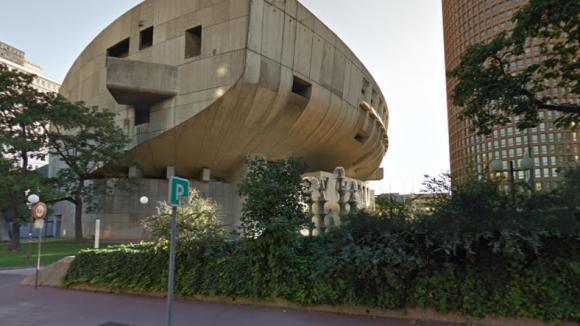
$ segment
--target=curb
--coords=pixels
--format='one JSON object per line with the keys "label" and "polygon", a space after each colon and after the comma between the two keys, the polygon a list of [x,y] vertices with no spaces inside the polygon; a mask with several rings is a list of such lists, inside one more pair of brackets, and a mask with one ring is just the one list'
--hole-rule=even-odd
{"label": "curb", "polygon": [[[461,324],[473,326],[544,326],[548,325],[557,326],[580,326],[580,324],[572,322],[557,322],[547,323],[536,319],[524,318],[488,317],[480,318],[469,316],[465,316],[454,314],[441,314],[432,309],[417,309],[391,310],[376,308],[349,306],[334,306],[326,305],[304,306],[285,300],[279,299],[275,299],[271,301],[261,300],[253,300],[235,297],[221,297],[197,295],[187,296],[176,295],[175,298],[190,301],[206,302],[218,304],[239,305],[270,308],[298,310],[313,312],[320,312],[354,316],[377,317],[408,320],[412,322],[416,321]],[[86,285],[70,285],[67,289],[95,292],[133,295],[160,298],[166,297],[166,292],[150,292],[136,291],[124,289],[114,289],[98,287]]]}

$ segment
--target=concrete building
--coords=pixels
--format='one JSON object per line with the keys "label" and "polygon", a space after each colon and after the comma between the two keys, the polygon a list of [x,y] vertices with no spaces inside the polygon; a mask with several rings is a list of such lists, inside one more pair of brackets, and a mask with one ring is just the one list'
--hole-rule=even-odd
{"label": "concrete building", "polygon": [[[40,74],[42,73],[42,68],[25,60],[25,52],[17,49],[7,44],[0,42],[0,64],[6,65],[10,69],[35,75],[32,86],[42,92],[59,92],[60,86],[60,82]],[[29,157],[28,165],[31,169],[35,170],[48,164],[48,157],[41,159],[37,157]]]}
{"label": "concrete building", "polygon": [[[521,132],[516,129],[515,123],[495,128],[491,137],[481,137],[469,132],[468,121],[459,121],[457,117],[461,109],[451,104],[450,95],[456,81],[447,79],[449,133],[451,172],[455,175],[463,175],[469,170],[481,173],[492,160],[499,159],[503,161],[504,169],[508,169],[509,161],[513,161],[516,170],[528,144],[532,149],[532,156],[536,164],[532,172],[534,185],[537,190],[549,190],[557,187],[561,179],[557,170],[579,162],[580,133],[554,129],[554,121],[559,116],[557,112],[549,111],[541,111],[539,116],[543,121],[536,127]],[[459,64],[460,57],[469,46],[477,43],[488,42],[502,31],[509,31],[513,28],[511,20],[517,11],[530,1],[524,0],[442,0],[445,44],[446,69],[451,70]],[[531,40],[526,47],[524,56],[515,59],[510,64],[510,70],[519,71],[543,60],[540,54],[540,40]],[[579,99],[568,94],[565,89],[556,87],[554,81],[548,81],[552,87],[550,93],[554,102],[573,101],[579,104]],[[529,172],[520,171],[515,174],[515,180],[529,180]]]}
{"label": "concrete building", "polygon": [[435,199],[439,196],[444,196],[440,194],[423,193],[417,194],[384,193],[377,196],[377,198],[385,199],[395,204],[401,205],[407,208],[410,215],[414,217],[418,214],[427,214],[431,213],[432,209],[432,204]]}
{"label": "concrete building", "polygon": [[[296,0],[147,0],[120,17],[97,36],[80,55],[66,76],[60,92],[73,101],[83,100],[89,104],[111,109],[119,114],[117,122],[133,140],[128,153],[145,163],[143,170],[129,170],[129,176],[140,179],[141,187],[132,195],[118,194],[112,198],[102,198],[101,211],[84,215],[85,234],[91,235],[95,218],[101,218],[105,237],[131,238],[140,236],[139,222],[142,217],[139,197],[146,194],[150,199],[147,213],[152,211],[156,202],[167,198],[167,177],[174,175],[191,179],[201,193],[218,201],[227,215],[226,222],[232,226],[238,226],[242,201],[235,193],[247,156],[258,155],[274,160],[291,156],[303,157],[312,171],[331,172],[339,165],[345,168],[347,177],[357,180],[362,190],[366,180],[382,179],[381,161],[388,148],[388,109],[381,91],[369,72],[349,48],[326,26]],[[73,207],[64,202],[55,206],[57,215],[62,216],[64,236],[72,236]],[[49,175],[54,175],[58,168],[58,162],[51,162]]]}

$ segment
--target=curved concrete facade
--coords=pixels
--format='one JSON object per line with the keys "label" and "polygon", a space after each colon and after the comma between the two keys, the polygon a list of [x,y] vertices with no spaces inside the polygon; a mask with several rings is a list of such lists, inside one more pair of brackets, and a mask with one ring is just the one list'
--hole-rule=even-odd
{"label": "curved concrete facade", "polygon": [[120,17],[97,36],[76,60],[65,79],[60,92],[72,101],[84,100],[87,104],[111,109],[120,114],[117,123],[134,139],[128,151],[144,163],[144,169],[134,174],[145,179],[163,179],[170,174],[197,180],[236,184],[244,158],[249,155],[260,155],[272,160],[292,156],[303,157],[312,171],[333,171],[336,166],[343,166],[348,177],[362,181],[382,179],[382,171],[379,166],[388,147],[388,109],[381,91],[368,71],[348,47],[327,27],[298,2],[294,0],[147,0]]}

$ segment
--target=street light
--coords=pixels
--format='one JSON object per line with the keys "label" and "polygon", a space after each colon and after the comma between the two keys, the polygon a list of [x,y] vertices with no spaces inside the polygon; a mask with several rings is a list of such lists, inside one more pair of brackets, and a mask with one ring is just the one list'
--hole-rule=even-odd
{"label": "street light", "polygon": [[143,205],[142,214],[142,220],[143,236],[145,236],[145,229],[144,231],[145,226],[144,223],[145,219],[145,215],[146,205],[148,202],[148,197],[144,196],[143,195],[140,199],[141,204]]}
{"label": "street light", "polygon": [[38,195],[34,194],[30,194],[27,199],[31,210],[30,218],[29,231],[28,243],[27,262],[27,266],[30,266],[31,248],[32,244],[33,226],[34,221],[32,209],[33,209],[35,204],[39,202],[40,199]]}
{"label": "street light", "polygon": [[[514,171],[529,171],[531,177],[534,167],[534,159],[530,157],[528,149],[526,150],[523,157],[520,161],[520,169],[514,169],[514,161],[512,160],[509,161],[509,169],[507,170],[509,173],[510,181],[513,185],[514,179]],[[505,171],[503,168],[503,163],[500,159],[496,159],[491,161],[489,165],[490,169],[495,172],[500,172]],[[533,188],[533,183],[531,185]]]}

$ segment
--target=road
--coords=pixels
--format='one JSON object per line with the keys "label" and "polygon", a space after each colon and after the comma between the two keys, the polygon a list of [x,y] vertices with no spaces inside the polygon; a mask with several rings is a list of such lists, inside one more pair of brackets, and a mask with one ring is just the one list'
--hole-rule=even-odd
{"label": "road", "polygon": [[[166,325],[166,299],[98,293],[52,288],[40,288],[36,290],[32,287],[19,284],[30,270],[0,271],[0,324],[8,326],[160,326]],[[425,326],[429,325],[450,326],[452,324],[442,324],[422,323],[404,320],[380,318],[375,319],[324,313],[268,308],[259,308],[248,306],[224,305],[187,301],[176,301],[174,305],[174,326],[198,325],[209,326],[272,326],[306,326],[321,325],[344,326],[379,326]]]}

